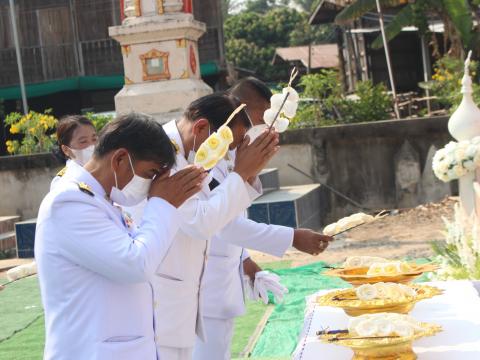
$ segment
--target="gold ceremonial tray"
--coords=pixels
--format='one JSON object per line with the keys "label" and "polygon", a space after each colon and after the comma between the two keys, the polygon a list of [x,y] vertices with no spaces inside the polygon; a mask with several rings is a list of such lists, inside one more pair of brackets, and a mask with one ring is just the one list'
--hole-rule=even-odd
{"label": "gold ceremonial tray", "polygon": [[339,307],[343,309],[348,316],[359,316],[365,314],[369,314],[385,312],[408,314],[413,308],[417,302],[442,294],[442,290],[431,286],[415,284],[409,286],[416,290],[417,294],[416,298],[406,297],[401,300],[377,299],[366,301],[359,300],[356,295],[355,289],[346,289],[333,291],[321,296],[317,296],[316,303],[322,306],[328,306]]}
{"label": "gold ceremonial tray", "polygon": [[353,360],[411,360],[418,359],[412,348],[413,341],[423,337],[432,336],[441,331],[441,327],[435,324],[421,323],[422,331],[410,337],[399,337],[395,336],[387,337],[381,337],[363,338],[346,334],[331,334],[319,335],[320,339],[325,342],[346,346],[352,349],[354,353]]}
{"label": "gold ceremonial tray", "polygon": [[332,269],[325,272],[324,275],[338,277],[356,287],[365,284],[374,284],[380,282],[408,283],[426,272],[437,270],[439,266],[435,264],[425,264],[421,265],[412,263],[408,263],[412,269],[411,271],[389,276],[381,275],[383,276],[372,276],[367,275],[369,267],[353,268],[344,268]]}

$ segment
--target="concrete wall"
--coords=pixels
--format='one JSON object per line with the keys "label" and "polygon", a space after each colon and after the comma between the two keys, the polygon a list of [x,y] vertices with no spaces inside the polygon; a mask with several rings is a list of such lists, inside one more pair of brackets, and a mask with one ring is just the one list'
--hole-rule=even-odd
{"label": "concrete wall", "polygon": [[38,209],[43,198],[48,192],[51,180],[63,165],[51,154],[39,154],[28,156],[12,156],[0,157],[0,216],[15,215],[19,215],[24,219],[32,218],[37,216]]}
{"label": "concrete wall", "polygon": [[[444,117],[385,121],[289,131],[282,134],[281,139],[282,148],[277,156],[271,161],[270,166],[279,168],[281,186],[304,184],[313,182],[312,180],[289,167],[289,163],[309,174],[318,182],[329,185],[364,206],[375,209],[407,208],[431,201],[437,201],[456,191],[456,183],[445,184],[436,179],[431,168],[431,159],[435,151],[451,140],[447,127],[448,118]],[[322,203],[331,220],[360,210],[356,207],[323,187]]]}
{"label": "concrete wall", "polygon": [[[438,200],[455,191],[455,185],[444,184],[435,178],[431,169],[431,158],[436,148],[442,147],[451,139],[447,130],[447,118],[424,118],[420,119],[386,121],[290,131],[282,134],[281,138],[282,148],[269,166],[279,168],[281,186],[297,185],[319,182],[331,186],[364,206],[376,209],[412,207],[422,203]],[[0,157],[0,216],[18,214],[24,219],[35,217],[42,198],[48,192],[50,181],[62,166],[50,153],[30,156]],[[331,220],[359,210],[353,205],[322,187],[321,203],[324,211]],[[288,167],[289,163],[311,175],[316,181],[310,179]]]}

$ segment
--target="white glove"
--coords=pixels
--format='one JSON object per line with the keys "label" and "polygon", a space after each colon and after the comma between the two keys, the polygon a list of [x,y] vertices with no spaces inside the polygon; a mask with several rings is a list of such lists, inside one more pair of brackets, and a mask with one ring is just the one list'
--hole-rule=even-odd
{"label": "white glove", "polygon": [[261,299],[267,305],[269,300],[268,295],[268,291],[271,291],[273,293],[276,303],[282,302],[285,294],[288,293],[288,289],[282,285],[281,285],[279,276],[268,271],[260,271],[255,274],[255,279],[253,288],[253,292],[254,300],[258,301]]}

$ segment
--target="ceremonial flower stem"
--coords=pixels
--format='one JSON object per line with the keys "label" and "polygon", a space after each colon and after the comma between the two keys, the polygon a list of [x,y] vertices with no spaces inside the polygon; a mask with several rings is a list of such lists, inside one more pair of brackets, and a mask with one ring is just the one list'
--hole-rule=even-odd
{"label": "ceremonial flower stem", "polygon": [[224,124],[223,126],[227,126],[234,118],[235,116],[247,106],[246,104],[242,104],[236,108],[228,118]]}
{"label": "ceremonial flower stem", "polygon": [[283,109],[284,106],[290,94],[289,92],[288,92],[285,97],[279,109],[276,114],[274,119],[269,128],[269,132],[272,129],[275,123]]}

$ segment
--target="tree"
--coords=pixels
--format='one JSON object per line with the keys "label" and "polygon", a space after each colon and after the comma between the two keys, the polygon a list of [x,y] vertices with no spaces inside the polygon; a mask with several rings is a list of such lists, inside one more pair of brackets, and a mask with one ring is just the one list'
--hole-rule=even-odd
{"label": "tree", "polygon": [[269,0],[248,0],[246,4],[246,11],[249,12],[261,13],[265,13],[269,10],[274,6],[275,6],[275,1]]}
{"label": "tree", "polygon": [[292,0],[293,4],[297,5],[297,6],[305,12],[308,13],[310,13],[315,9],[319,2],[319,0]]}
{"label": "tree", "polygon": [[263,14],[246,10],[234,15],[229,16],[225,22],[224,27],[226,42],[226,50],[227,60],[237,66],[256,71],[258,75],[267,80],[277,80],[288,76],[288,66],[274,68],[271,64],[276,48],[303,45],[313,42],[322,43],[331,38],[331,27],[317,27],[310,35],[308,21],[308,14],[300,12],[293,8],[282,6],[275,6]]}
{"label": "tree", "polygon": [[[382,7],[387,8],[403,6],[388,25],[386,29],[387,40],[391,40],[401,32],[403,27],[412,25],[417,27],[422,35],[428,34],[428,19],[434,17],[442,19],[445,27],[444,36],[444,45],[450,44],[449,53],[460,55],[465,48],[478,47],[478,34],[475,33],[473,26],[473,10],[467,0],[418,0],[414,2],[408,2],[405,0],[380,0]],[[345,24],[359,18],[370,11],[376,11],[376,0],[358,0],[347,7],[336,16],[336,23],[341,24]],[[378,48],[384,46],[380,35],[372,44],[373,47]]]}
{"label": "tree", "polygon": [[231,14],[235,12],[240,9],[242,1],[240,0],[222,0],[222,10],[223,18],[225,19]]}

